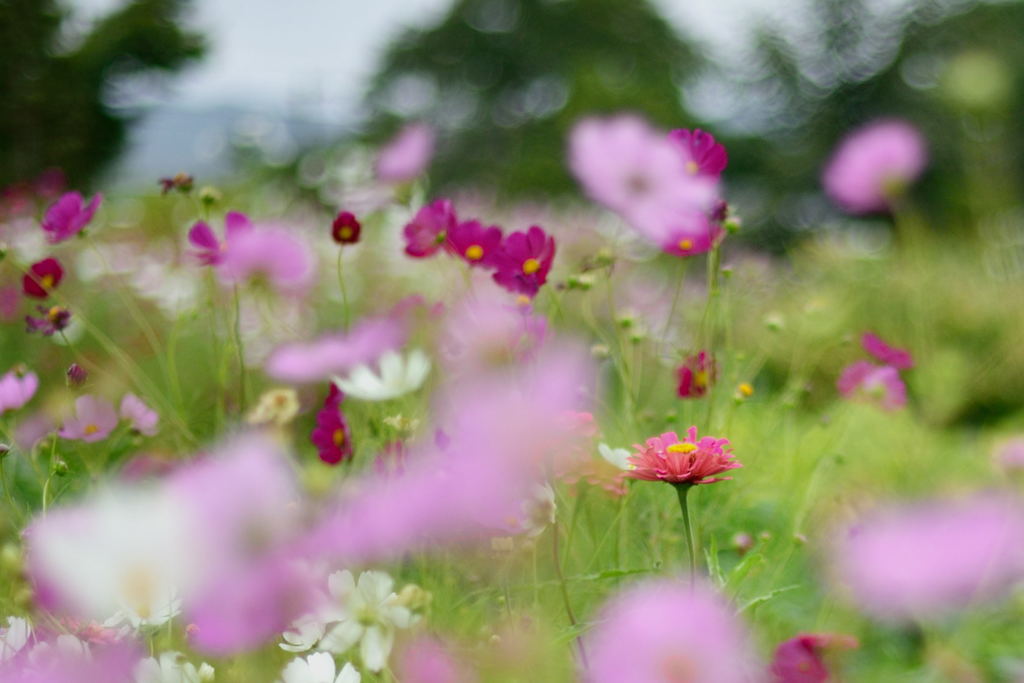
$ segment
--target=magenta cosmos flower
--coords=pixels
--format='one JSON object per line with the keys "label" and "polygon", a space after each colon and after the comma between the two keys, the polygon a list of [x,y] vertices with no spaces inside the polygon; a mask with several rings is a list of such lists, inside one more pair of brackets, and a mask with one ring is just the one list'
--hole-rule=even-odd
{"label": "magenta cosmos flower", "polygon": [[20,409],[33,397],[38,387],[38,376],[33,372],[14,369],[0,377],[0,415],[9,410]]}
{"label": "magenta cosmos flower", "polygon": [[438,199],[420,209],[413,218],[404,228],[403,233],[406,242],[405,253],[415,258],[424,258],[432,255],[446,244],[448,233],[456,226],[457,222],[455,211],[450,200],[444,199]]}
{"label": "magenta cosmos flower", "polygon": [[201,265],[219,265],[223,260],[229,244],[252,229],[252,223],[246,215],[239,212],[227,212],[225,219],[225,238],[222,242],[206,222],[200,221],[193,225],[188,234],[188,241],[197,250],[193,253]]}
{"label": "magenta cosmos flower", "polygon": [[87,442],[95,442],[105,439],[118,424],[118,417],[112,405],[104,399],[91,395],[85,395],[77,398],[75,402],[75,417],[65,419],[63,426],[58,433],[63,438],[71,440],[81,440]]}
{"label": "magenta cosmos flower", "polygon": [[668,137],[683,154],[686,171],[692,175],[699,175],[718,179],[727,166],[728,158],[725,147],[716,141],[713,135],[699,129],[690,130],[686,129],[677,129],[670,132]]}
{"label": "magenta cosmos flower", "polygon": [[122,398],[120,406],[120,417],[130,422],[132,429],[141,434],[148,436],[156,435],[159,418],[156,412],[151,409],[135,394],[129,393]]}
{"label": "magenta cosmos flower", "polygon": [[448,248],[471,266],[475,267],[496,268],[502,244],[502,233],[501,228],[494,226],[484,227],[477,219],[458,223],[449,230],[447,236]]}
{"label": "magenta cosmos flower", "polygon": [[775,651],[771,669],[772,679],[777,683],[825,683],[830,680],[830,674],[824,656],[829,651],[840,649],[852,649],[858,647],[858,641],[850,635],[827,634],[800,634],[780,644]]}
{"label": "magenta cosmos flower", "polygon": [[424,123],[414,123],[406,126],[386,145],[379,152],[375,166],[376,175],[379,180],[391,183],[399,183],[414,179],[426,169],[433,157],[436,134],[432,127]]}
{"label": "magenta cosmos flower", "polygon": [[837,389],[844,398],[861,398],[878,403],[883,409],[892,411],[903,407],[907,403],[906,387],[897,369],[891,366],[879,366],[867,361],[858,361],[845,368],[837,381]]}
{"label": "magenta cosmos flower", "polygon": [[41,317],[25,316],[26,328],[26,332],[40,332],[44,336],[50,336],[67,328],[70,323],[71,317],[71,312],[66,308],[59,306],[46,307],[38,305],[37,310],[41,315]]}
{"label": "magenta cosmos flower", "polygon": [[1024,578],[1024,509],[1018,501],[997,496],[961,501],[938,501],[880,510],[838,536],[832,555],[835,575],[850,591],[857,606],[869,614],[887,620],[913,620],[938,616],[1002,595],[1011,586]]}
{"label": "magenta cosmos flower", "polygon": [[912,368],[914,364],[913,358],[908,350],[891,347],[879,337],[871,332],[865,332],[862,336],[862,345],[865,350],[883,364],[891,366],[899,370],[904,370]]}
{"label": "magenta cosmos flower", "polygon": [[555,240],[538,226],[531,226],[527,232],[518,231],[511,234],[505,239],[496,260],[498,271],[492,276],[495,282],[511,292],[523,294],[532,298],[545,283],[555,255]]}
{"label": "magenta cosmos flower", "polygon": [[696,354],[687,357],[677,371],[678,379],[677,393],[680,398],[699,398],[704,396],[715,380],[716,374],[716,364],[708,352],[702,350]]}
{"label": "magenta cosmos flower", "polygon": [[864,126],[852,132],[842,141],[825,168],[822,179],[826,194],[847,212],[858,214],[888,209],[891,201],[919,176],[926,164],[927,156],[925,141],[918,130],[908,122],[897,120],[882,120]]}
{"label": "magenta cosmos flower", "polygon": [[340,211],[333,222],[331,234],[334,241],[340,244],[354,244],[359,241],[361,233],[361,225],[353,213],[346,211]]}
{"label": "magenta cosmos flower", "polygon": [[674,431],[647,439],[645,447],[635,443],[637,451],[629,457],[628,462],[634,467],[627,474],[632,478],[653,481],[662,481],[673,484],[707,484],[732,478],[713,476],[723,472],[742,467],[741,463],[735,461],[727,439],[708,437],[697,438],[697,428],[691,425],[685,438],[680,439]]}
{"label": "magenta cosmos flower", "polygon": [[63,278],[64,271],[60,263],[56,258],[49,257],[31,265],[28,272],[23,277],[22,283],[24,293],[28,296],[43,299],[48,297],[51,291],[57,287]]}
{"label": "magenta cosmos flower", "polygon": [[344,394],[332,383],[327,397],[316,418],[316,426],[310,436],[311,442],[317,447],[319,458],[327,464],[335,465],[352,456],[353,452],[349,427],[341,411],[341,404]]}
{"label": "magenta cosmos flower", "polygon": [[70,192],[65,194],[56,202],[48,208],[44,216],[41,226],[49,243],[54,244],[61,242],[79,233],[90,222],[101,203],[103,198],[101,194],[96,194],[86,206],[82,195],[77,192]]}
{"label": "magenta cosmos flower", "polygon": [[735,611],[707,586],[679,580],[661,579],[629,587],[612,598],[601,610],[595,627],[584,639],[588,660],[586,668],[581,671],[582,679],[588,683],[665,683],[671,681],[705,681],[717,683],[748,683],[759,679],[758,663],[750,646],[745,627],[735,615]]}
{"label": "magenta cosmos flower", "polygon": [[279,295],[295,295],[304,293],[312,283],[315,272],[314,260],[307,246],[288,230],[280,227],[255,226],[250,229],[229,236],[227,248],[217,266],[217,273],[222,283],[229,286],[239,285],[254,281],[266,281]]}

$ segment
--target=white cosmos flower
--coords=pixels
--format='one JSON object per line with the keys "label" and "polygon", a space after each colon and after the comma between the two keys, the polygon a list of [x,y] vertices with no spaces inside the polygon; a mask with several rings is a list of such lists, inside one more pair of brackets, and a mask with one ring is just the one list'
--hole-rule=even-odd
{"label": "white cosmos flower", "polygon": [[214,680],[215,671],[212,666],[204,662],[198,668],[186,659],[184,655],[178,652],[165,652],[160,655],[159,660],[152,657],[141,660],[137,665],[134,672],[135,683],[206,683]]}
{"label": "white cosmos flower", "polygon": [[604,443],[598,443],[598,451],[602,458],[619,469],[628,470],[633,468],[632,464],[627,461],[631,454],[629,450],[622,448],[613,448]]}
{"label": "white cosmos flower", "polygon": [[310,649],[323,637],[326,625],[321,617],[315,614],[308,614],[296,619],[283,634],[284,643],[278,644],[281,649],[292,652],[303,652]]}
{"label": "white cosmos flower", "polygon": [[4,662],[15,656],[27,643],[32,633],[31,627],[25,619],[13,617],[8,617],[7,622],[7,627],[0,630],[0,662]]}
{"label": "white cosmos flower", "polygon": [[360,365],[351,370],[346,377],[335,377],[334,382],[345,394],[358,399],[370,401],[380,401],[389,400],[417,390],[424,382],[431,368],[430,360],[422,350],[414,349],[404,357],[396,351],[388,351],[379,358],[377,373],[367,365]]}
{"label": "white cosmos flower", "polygon": [[414,622],[414,616],[408,608],[398,604],[398,596],[393,591],[394,581],[387,573],[376,571],[367,571],[360,574],[357,584],[350,571],[345,570],[331,574],[328,581],[330,593],[337,602],[328,617],[329,621],[336,622],[327,632],[319,644],[320,649],[339,654],[344,653],[359,642],[363,666],[376,673],[384,668],[393,645],[396,628],[408,628]]}
{"label": "white cosmos flower", "polygon": [[333,655],[325,652],[310,654],[307,658],[297,658],[291,661],[282,672],[280,679],[281,683],[360,683],[361,676],[351,663],[346,663],[335,677],[336,667]]}

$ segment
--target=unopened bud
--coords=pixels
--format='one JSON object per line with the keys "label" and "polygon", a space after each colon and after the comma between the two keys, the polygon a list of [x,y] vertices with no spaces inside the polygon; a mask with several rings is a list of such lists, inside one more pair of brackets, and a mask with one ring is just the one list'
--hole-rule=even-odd
{"label": "unopened bud", "polygon": [[221,201],[223,197],[222,193],[215,187],[211,186],[204,186],[199,191],[199,199],[202,204],[207,207],[213,206]]}
{"label": "unopened bud", "polygon": [[72,363],[68,368],[66,372],[66,379],[68,387],[79,387],[84,384],[88,376],[88,372],[83,367],[76,363]]}
{"label": "unopened bud", "polygon": [[54,475],[63,477],[68,474],[69,470],[68,464],[62,459],[58,459],[54,462],[52,470]]}

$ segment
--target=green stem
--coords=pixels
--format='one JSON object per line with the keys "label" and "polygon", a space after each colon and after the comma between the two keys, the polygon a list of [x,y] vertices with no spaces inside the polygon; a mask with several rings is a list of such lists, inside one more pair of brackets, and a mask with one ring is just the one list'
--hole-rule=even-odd
{"label": "green stem", "polygon": [[[557,518],[556,518],[551,528],[553,563],[558,579],[561,594],[568,620],[575,631],[578,627],[578,623],[573,612],[565,578],[560,559],[559,546],[559,537],[560,533]],[[579,650],[581,659],[585,669],[589,668],[586,652],[585,648],[581,639],[577,635],[577,643]]]}
{"label": "green stem", "polygon": [[337,262],[337,274],[338,282],[342,298],[343,308],[343,329],[347,332],[350,322],[349,302],[343,274],[343,248],[339,248]]}
{"label": "green stem", "polygon": [[697,575],[697,558],[691,520],[688,508],[687,495],[693,484],[683,483],[681,484],[673,484],[676,490],[681,511],[686,537],[690,562],[690,572],[691,582],[694,581]]}
{"label": "green stem", "polygon": [[246,370],[244,356],[244,351],[241,330],[241,320],[240,297],[237,285],[234,288],[234,333],[239,375],[239,412],[244,414],[246,407],[246,382],[245,378]]}

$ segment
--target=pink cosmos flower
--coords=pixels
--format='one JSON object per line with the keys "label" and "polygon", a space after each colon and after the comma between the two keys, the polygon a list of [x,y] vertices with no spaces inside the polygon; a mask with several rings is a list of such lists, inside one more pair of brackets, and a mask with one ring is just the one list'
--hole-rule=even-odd
{"label": "pink cosmos flower", "polygon": [[60,437],[71,440],[81,440],[87,442],[94,442],[104,440],[118,424],[118,417],[112,405],[104,399],[91,395],[82,395],[75,400],[75,417],[64,420],[63,426],[58,433]]}
{"label": "pink cosmos flower", "polygon": [[728,157],[724,146],[717,142],[711,134],[701,130],[676,129],[670,132],[668,137],[678,148],[683,154],[686,171],[692,175],[701,175],[718,179],[728,164]]}
{"label": "pink cosmos flower", "polygon": [[836,576],[851,592],[857,606],[870,615],[887,620],[923,619],[966,608],[980,601],[996,598],[1024,577],[1024,509],[1018,501],[998,496],[987,496],[961,501],[933,501],[915,505],[878,510],[839,536],[831,552]]}
{"label": "pink cosmos flower", "polygon": [[496,226],[484,227],[477,219],[458,223],[447,232],[448,248],[470,265],[488,268],[496,268],[502,242],[502,230]]}
{"label": "pink cosmos flower", "polygon": [[23,277],[22,283],[24,293],[28,296],[43,299],[48,297],[50,293],[62,280],[64,271],[60,263],[56,258],[49,257],[31,265],[28,272]]}
{"label": "pink cosmos flower", "polygon": [[9,410],[17,410],[24,406],[34,395],[38,387],[38,376],[32,371],[21,371],[16,369],[7,372],[0,379],[0,415]]}
{"label": "pink cosmos flower", "polygon": [[527,232],[516,231],[506,237],[496,258],[497,270],[493,276],[495,282],[511,292],[523,294],[531,298],[535,296],[541,286],[545,283],[555,255],[555,239],[544,232],[539,226],[531,226]]}
{"label": "pink cosmos flower", "polygon": [[57,425],[47,413],[40,411],[28,416],[19,422],[14,432],[15,442],[21,450],[28,451],[43,438],[57,429]]}
{"label": "pink cosmos flower", "polygon": [[731,477],[715,478],[716,474],[742,467],[741,463],[735,461],[727,439],[708,437],[697,438],[697,428],[691,425],[684,439],[680,439],[675,432],[670,432],[648,439],[645,446],[634,444],[637,452],[629,457],[629,462],[634,468],[627,473],[632,478],[676,484],[707,484],[730,479]]}
{"label": "pink cosmos flower", "polygon": [[110,683],[114,681],[134,681],[134,669],[143,656],[136,645],[128,640],[96,645],[90,647],[84,642],[66,634],[48,641],[37,643],[27,657],[14,658],[0,668],[0,679],[7,683]]}
{"label": "pink cosmos flower", "polygon": [[406,683],[469,683],[476,680],[475,676],[457,661],[441,642],[429,636],[419,636],[403,648],[398,658],[397,669],[398,679]]}
{"label": "pink cosmos flower", "polygon": [[139,397],[132,393],[128,393],[122,399],[120,406],[120,417],[129,421],[134,430],[144,435],[151,436],[156,435],[159,418],[156,412],[149,408]]}
{"label": "pink cosmos flower", "polygon": [[591,118],[577,123],[570,136],[569,151],[569,166],[588,196],[619,214],[639,232],[660,247],[672,243],[673,233],[678,233],[680,218],[696,213],[707,213],[716,197],[716,183],[712,177],[691,174],[687,169],[688,158],[680,152],[679,145],[639,117],[621,115],[607,119]]}
{"label": "pink cosmos flower", "polygon": [[857,640],[851,636],[824,633],[826,634],[801,634],[782,643],[776,649],[771,668],[772,679],[778,683],[825,683],[830,680],[830,674],[823,657],[824,651],[836,649],[851,649],[859,647]]}
{"label": "pink cosmos flower", "polygon": [[266,374],[277,380],[288,382],[319,382],[344,373],[357,366],[371,363],[384,353],[402,346],[407,338],[400,314],[364,320],[347,334],[328,334],[309,342],[295,342],[283,345],[272,352],[265,365]]}
{"label": "pink cosmos flower", "polygon": [[229,244],[250,231],[253,226],[249,218],[243,213],[231,211],[225,215],[225,238],[222,242],[206,222],[200,221],[194,224],[188,234],[188,242],[197,249],[193,254],[201,265],[219,265],[224,259],[224,254],[227,250]]}
{"label": "pink cosmos flower", "polygon": [[480,288],[475,296],[467,297],[454,306],[444,321],[439,342],[441,357],[450,373],[457,377],[462,376],[472,377],[487,369],[524,362],[538,350],[547,335],[547,322],[544,317],[534,312],[532,306],[513,303],[505,292],[485,282],[487,289]]}
{"label": "pink cosmos flower", "polygon": [[426,169],[433,157],[436,134],[432,127],[424,123],[413,123],[406,126],[385,146],[379,152],[375,166],[376,175],[379,180],[390,183],[399,183],[414,179]]}
{"label": "pink cosmos flower", "polygon": [[891,199],[919,176],[926,164],[927,156],[925,141],[918,130],[908,122],[899,120],[880,120],[866,125],[852,132],[842,141],[825,168],[822,179],[826,194],[847,212],[858,214],[888,209]]}
{"label": "pink cosmos flower", "polygon": [[419,209],[410,223],[404,227],[403,234],[406,242],[405,253],[415,258],[424,258],[432,255],[446,244],[447,234],[458,224],[455,211],[450,200],[444,199],[439,199]]}
{"label": "pink cosmos flower", "polygon": [[713,358],[704,350],[687,357],[677,371],[679,383],[677,391],[679,398],[699,398],[706,395],[708,388],[714,383],[716,375],[716,365]]}
{"label": "pink cosmos flower", "polygon": [[845,368],[837,381],[837,388],[841,395],[847,398],[862,397],[876,401],[885,410],[897,410],[907,403],[906,388],[897,369],[891,366],[879,366],[867,361],[858,361]]}
{"label": "pink cosmos flower", "polygon": [[352,456],[353,452],[350,430],[341,412],[342,392],[332,383],[327,397],[322,408],[318,413],[316,419],[316,426],[310,436],[311,441],[317,448],[320,459],[327,464],[335,465]]}
{"label": "pink cosmos flower", "polygon": [[579,673],[586,683],[664,683],[668,681],[705,681],[717,683],[748,683],[759,679],[757,661],[751,649],[745,627],[735,615],[734,610],[707,586],[674,579],[661,579],[628,587],[610,599],[601,610],[596,625],[584,638],[589,665]]}
{"label": "pink cosmos flower", "polygon": [[101,194],[96,194],[87,205],[83,205],[83,196],[77,192],[70,192],[65,194],[56,202],[48,208],[44,216],[41,226],[49,243],[56,244],[76,235],[90,222],[101,203],[103,198]]}
{"label": "pink cosmos flower", "polygon": [[894,367],[899,370],[905,370],[913,367],[914,361],[909,351],[889,346],[878,336],[870,332],[865,332],[862,336],[862,345],[865,350],[883,364]]}
{"label": "pink cosmos flower", "polygon": [[251,229],[229,235],[228,245],[217,267],[217,273],[222,283],[228,286],[240,285],[255,279],[265,279],[279,295],[296,295],[304,293],[312,283],[315,272],[314,260],[307,246],[289,231],[279,227],[267,227],[255,226]]}
{"label": "pink cosmos flower", "polygon": [[709,251],[719,243],[725,234],[719,222],[715,221],[707,213],[696,211],[681,214],[667,223],[659,244],[663,252],[682,257],[691,256]]}

